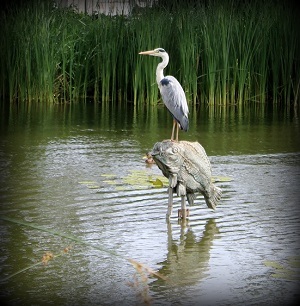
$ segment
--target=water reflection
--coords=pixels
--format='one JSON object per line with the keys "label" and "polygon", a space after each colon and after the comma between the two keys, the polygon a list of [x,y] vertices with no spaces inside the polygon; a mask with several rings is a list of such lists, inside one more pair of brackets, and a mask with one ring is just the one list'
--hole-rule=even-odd
{"label": "water reflection", "polygon": [[[275,280],[265,262],[281,262],[299,253],[299,182],[300,172],[299,125],[289,113],[278,114],[262,111],[239,113],[234,109],[212,113],[204,108],[191,110],[191,130],[183,136],[188,140],[198,140],[203,144],[211,160],[214,175],[230,176],[232,181],[220,184],[224,195],[216,211],[210,212],[200,197],[192,208],[189,224],[177,224],[174,219],[166,226],[167,193],[165,189],[143,187],[139,189],[124,183],[123,179],[133,171],[145,171],[144,154],[152,149],[154,143],[170,136],[170,118],[163,107],[126,106],[109,108],[100,104],[85,106],[53,106],[49,109],[13,110],[1,121],[0,158],[0,183],[1,215],[34,223],[44,227],[75,236],[94,245],[121,254],[123,258],[133,258],[168,276],[170,282],[156,280],[149,284],[155,304],[177,303],[195,305],[207,295],[212,305],[236,304],[243,305],[254,300],[258,304],[290,301],[296,293],[294,280]],[[2,293],[10,304],[59,304],[138,305],[140,301],[126,284],[134,272],[131,265],[96,250],[75,245],[69,255],[56,260],[46,267],[38,267],[17,275],[5,284]],[[33,264],[47,251],[59,252],[69,245],[70,241],[28,228],[0,221],[1,238],[1,279]],[[157,171],[157,166],[153,165],[148,171]],[[174,209],[180,206],[180,200],[174,204]],[[116,186],[108,175],[113,175]]]}
{"label": "water reflection", "polygon": [[[57,105],[51,106],[39,104],[24,108],[10,108],[1,112],[0,131],[2,138],[12,133],[19,143],[32,141],[36,137],[45,139],[49,137],[66,137],[71,133],[76,133],[80,130],[85,131],[90,130],[109,137],[114,137],[116,133],[124,139],[133,139],[138,142],[144,152],[149,151],[155,142],[169,138],[172,119],[163,105],[133,105],[126,103],[118,105],[111,105],[103,103],[97,104]],[[197,140],[203,145],[209,155],[248,154],[286,152],[300,151],[300,126],[297,113],[292,109],[263,105],[250,105],[244,108],[228,107],[211,108],[203,105],[190,108],[190,130],[181,136],[186,140],[193,141]]]}
{"label": "water reflection", "polygon": [[[167,258],[162,262],[158,264],[162,266],[159,272],[167,277],[170,284],[173,288],[179,287],[183,288],[186,286],[195,284],[203,278],[207,276],[208,262],[210,258],[210,250],[213,244],[214,239],[218,237],[219,230],[214,219],[211,218],[207,220],[202,233],[198,234],[194,232],[193,228],[181,223],[180,227],[180,231],[178,239],[173,237],[172,228],[172,223],[168,222],[167,231],[168,236],[167,251],[168,249]],[[156,285],[155,281],[152,285],[154,291]],[[200,230],[198,225],[197,231]],[[161,284],[160,280],[157,284]]]}

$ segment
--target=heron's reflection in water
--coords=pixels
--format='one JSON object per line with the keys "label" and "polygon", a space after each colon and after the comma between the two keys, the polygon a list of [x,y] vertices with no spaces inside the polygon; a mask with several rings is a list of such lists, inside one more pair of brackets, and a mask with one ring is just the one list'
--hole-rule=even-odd
{"label": "heron's reflection in water", "polygon": [[[165,287],[170,295],[170,288],[175,288],[189,286],[197,284],[201,279],[207,276],[206,272],[208,269],[208,264],[210,257],[210,251],[213,244],[213,240],[218,237],[219,230],[214,219],[208,219],[204,227],[202,234],[196,235],[191,227],[186,227],[186,224],[181,224],[179,239],[173,238],[172,228],[172,224],[168,222],[168,251],[166,260],[160,263],[162,267],[158,272],[159,272],[168,278],[167,282],[164,282],[158,279],[153,282],[150,287],[153,292],[162,293],[162,295]],[[197,233],[199,228],[197,225]]]}

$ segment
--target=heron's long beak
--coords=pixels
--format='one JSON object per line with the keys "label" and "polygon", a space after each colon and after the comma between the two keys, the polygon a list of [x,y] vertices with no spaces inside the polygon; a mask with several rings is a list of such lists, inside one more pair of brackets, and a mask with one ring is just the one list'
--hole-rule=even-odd
{"label": "heron's long beak", "polygon": [[153,55],[155,52],[155,50],[148,50],[150,51],[144,51],[138,53],[141,55]]}

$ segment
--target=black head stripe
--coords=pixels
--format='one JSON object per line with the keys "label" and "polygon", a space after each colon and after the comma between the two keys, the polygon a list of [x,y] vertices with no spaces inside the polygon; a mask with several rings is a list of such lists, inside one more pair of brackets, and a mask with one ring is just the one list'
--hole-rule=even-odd
{"label": "black head stripe", "polygon": [[160,82],[163,86],[167,86],[170,82],[169,79],[165,78],[163,78]]}

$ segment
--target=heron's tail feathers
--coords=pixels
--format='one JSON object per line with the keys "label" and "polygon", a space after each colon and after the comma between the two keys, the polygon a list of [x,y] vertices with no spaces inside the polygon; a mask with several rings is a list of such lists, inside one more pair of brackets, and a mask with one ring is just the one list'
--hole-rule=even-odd
{"label": "heron's tail feathers", "polygon": [[220,200],[222,195],[222,191],[221,188],[217,187],[213,184],[211,184],[209,192],[209,196],[205,195],[204,196],[207,206],[212,209],[215,209],[217,205]]}
{"label": "heron's tail feathers", "polygon": [[189,127],[189,122],[188,117],[184,115],[179,122],[180,124],[180,129],[186,131],[184,132],[188,131]]}

